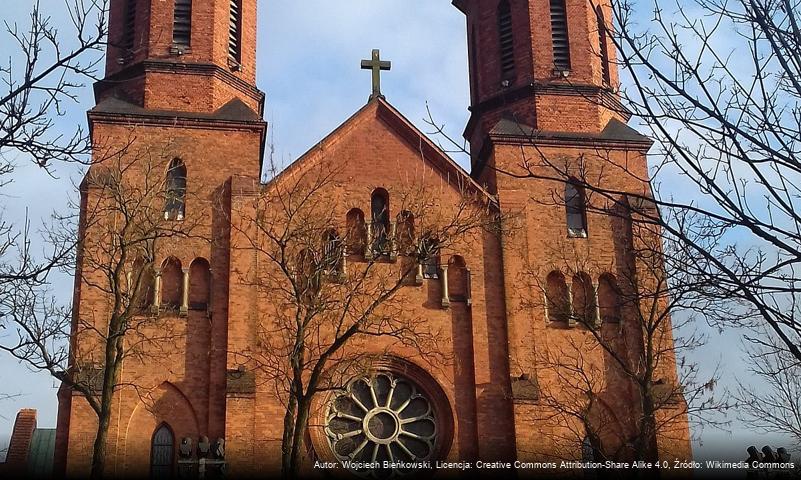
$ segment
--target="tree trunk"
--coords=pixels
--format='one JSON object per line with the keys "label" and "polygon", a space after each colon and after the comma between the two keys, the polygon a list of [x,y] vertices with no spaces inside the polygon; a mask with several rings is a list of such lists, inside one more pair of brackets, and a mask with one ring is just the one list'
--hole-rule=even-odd
{"label": "tree trunk", "polygon": [[292,443],[294,438],[295,413],[297,409],[297,399],[293,388],[289,398],[284,418],[284,424],[282,440],[282,478],[286,480],[292,478],[292,467],[291,460],[293,447]]}
{"label": "tree trunk", "polygon": [[311,401],[304,398],[299,404],[294,430],[290,460],[290,472],[292,480],[300,477],[300,455],[303,444],[303,437],[306,431]]}
{"label": "tree trunk", "polygon": [[[95,480],[103,479],[105,473],[106,449],[114,391],[118,378],[121,365],[122,354],[121,335],[110,335],[106,342],[106,346],[103,383],[100,401],[100,408],[98,414],[98,427],[94,443],[90,479]],[[109,332],[116,332],[120,322],[120,318],[112,318],[112,325],[116,326]]]}

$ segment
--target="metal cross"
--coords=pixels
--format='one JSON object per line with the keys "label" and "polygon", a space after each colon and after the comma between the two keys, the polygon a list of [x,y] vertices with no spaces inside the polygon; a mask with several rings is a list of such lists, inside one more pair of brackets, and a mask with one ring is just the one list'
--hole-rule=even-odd
{"label": "metal cross", "polygon": [[372,93],[370,96],[370,101],[377,97],[384,98],[381,92],[380,77],[382,71],[387,71],[391,69],[391,61],[380,61],[380,53],[378,49],[372,49],[372,60],[362,60],[361,65],[361,69],[372,70]]}

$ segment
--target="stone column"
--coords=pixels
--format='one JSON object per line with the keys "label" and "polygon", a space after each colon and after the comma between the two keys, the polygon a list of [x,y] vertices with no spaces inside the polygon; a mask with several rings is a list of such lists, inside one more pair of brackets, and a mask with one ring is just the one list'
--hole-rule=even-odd
{"label": "stone column", "polygon": [[415,284],[419,286],[422,285],[424,277],[423,272],[423,264],[419,261],[417,264],[417,269],[415,277]]}
{"label": "stone column", "polygon": [[157,314],[159,313],[161,301],[161,269],[154,269],[154,284],[153,301],[151,307],[152,313]]}
{"label": "stone column", "polygon": [[179,315],[183,316],[188,315],[189,299],[190,277],[190,268],[183,268],[182,271],[183,275],[182,280],[182,302],[179,311]]}
{"label": "stone column", "polygon": [[472,306],[472,274],[470,268],[465,268],[466,276],[466,300],[467,306]]}
{"label": "stone column", "polygon": [[396,260],[398,255],[398,245],[396,241],[396,234],[397,222],[391,222],[390,227],[389,245],[390,250],[389,254],[392,261]]}
{"label": "stone column", "polygon": [[450,305],[449,297],[448,274],[448,265],[441,265],[442,273],[441,279],[442,291],[442,299],[441,304],[443,308],[448,308]]}
{"label": "stone column", "polygon": [[366,231],[367,235],[366,236],[366,243],[364,255],[365,259],[369,261],[373,259],[373,231],[372,222],[366,223]]}
{"label": "stone column", "polygon": [[593,281],[593,290],[594,312],[594,319],[596,327],[600,327],[602,323],[601,313],[600,309],[599,298],[599,285],[598,281]]}
{"label": "stone column", "polygon": [[566,282],[565,281],[567,292],[568,310],[567,315],[568,313],[568,326],[573,327],[576,325],[576,322],[574,314],[573,301],[573,293],[572,282]]}

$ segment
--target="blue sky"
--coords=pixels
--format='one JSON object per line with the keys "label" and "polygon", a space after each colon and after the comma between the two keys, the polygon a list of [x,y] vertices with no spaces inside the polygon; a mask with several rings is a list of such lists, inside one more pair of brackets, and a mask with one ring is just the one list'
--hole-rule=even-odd
{"label": "blue sky", "polygon": [[[267,93],[266,115],[277,154],[284,161],[292,160],[316,143],[364,104],[370,93],[370,73],[359,69],[360,59],[369,58],[371,49],[380,47],[382,58],[393,61],[392,71],[383,74],[383,89],[387,99],[425,132],[431,130],[423,122],[427,104],[451,137],[460,138],[468,117],[467,107],[469,103],[465,23],[462,14],[446,0],[343,0],[336,2],[317,0],[290,1],[259,0],[258,87]],[[74,184],[80,181],[81,169],[73,165],[57,165],[54,179],[11,152],[3,152],[18,164],[12,186],[4,188],[0,198],[0,206],[9,218],[22,218],[27,210],[34,226],[46,220],[53,210],[66,210],[69,199],[75,196]],[[38,408],[40,426],[53,427],[56,419],[56,382],[44,374],[33,374],[7,357],[0,357],[0,384],[5,392],[19,395],[0,403],[0,448],[4,448],[17,410],[23,407]],[[718,332],[700,326],[711,334],[709,346],[692,357],[705,365],[721,364],[725,367],[724,384],[732,385],[735,373],[744,372],[740,343],[740,332]],[[714,447],[725,444],[738,453],[750,444],[781,443],[785,440],[756,435],[732,416],[732,433],[703,429],[696,452],[699,456],[714,455]],[[70,105],[67,114],[58,120],[58,127],[67,131],[86,121],[84,112],[94,104],[89,86],[80,91],[79,102]],[[4,1],[2,19],[24,23],[33,0]],[[71,295],[72,279],[63,275],[56,281],[56,293],[66,300]],[[42,4],[51,9],[55,24],[65,21],[60,0],[43,0]],[[0,58],[4,61],[13,53],[9,44],[0,39]],[[663,193],[682,191],[678,185],[662,184]],[[65,23],[62,33],[67,40],[70,31]],[[466,158],[456,157],[461,165],[468,167]]]}

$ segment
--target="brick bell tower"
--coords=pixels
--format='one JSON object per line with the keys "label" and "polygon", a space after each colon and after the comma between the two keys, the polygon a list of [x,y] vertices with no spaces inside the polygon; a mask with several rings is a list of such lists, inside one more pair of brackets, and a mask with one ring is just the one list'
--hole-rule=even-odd
{"label": "brick bell tower", "polygon": [[[581,437],[571,438],[582,425],[549,424],[542,413],[549,408],[543,398],[570,400],[569,389],[555,374],[553,358],[567,358],[557,352],[574,352],[592,371],[603,372],[603,390],[596,392],[603,410],[589,412],[589,418],[614,418],[608,436],[598,440],[609,451],[616,451],[636,427],[640,398],[617,364],[597,349],[572,351],[573,346],[591,343],[590,322],[634,360],[643,352],[643,330],[637,306],[623,304],[621,291],[640,292],[653,281],[654,265],[646,265],[634,254],[637,243],[636,224],[613,208],[625,205],[630,197],[651,197],[646,154],[653,142],[626,125],[630,115],[619,100],[615,49],[610,37],[612,10],[609,0],[453,0],[453,4],[466,15],[471,95],[470,119],[463,135],[470,145],[473,178],[496,194],[502,211],[516,216],[520,228],[504,238],[498,259],[486,259],[503,265],[503,284],[511,388],[514,405],[514,456],[522,461],[555,458],[582,458]],[[659,458],[691,458],[687,418],[678,409],[672,431],[658,437]],[[579,178],[620,194],[612,202],[594,197],[569,178]],[[672,386],[676,380],[675,358],[667,354],[661,358],[659,381]],[[514,393],[532,385],[540,393],[523,398]]]}
{"label": "brick bell tower", "polygon": [[[264,94],[256,88],[256,0],[110,0],[109,37],[105,78],[94,84],[96,106],[87,113],[94,150],[90,172],[103,168],[102,161],[111,152],[123,151],[143,164],[141,169],[131,168],[125,175],[156,175],[185,181],[180,206],[171,201],[164,207],[165,220],[194,224],[190,238],[172,238],[160,243],[153,263],[155,275],[143,310],[169,324],[177,340],[165,355],[137,355],[125,360],[120,385],[136,385],[116,391],[108,437],[106,473],[114,477],[140,478],[163,466],[153,464],[154,438],[163,444],[160,448],[176,447],[183,437],[227,438],[231,433],[226,425],[226,380],[227,362],[230,213],[231,185],[245,178],[248,185],[258,184],[267,126],[263,120]],[[55,459],[56,471],[75,478],[87,478],[98,418],[81,395],[63,386],[59,393],[59,416]],[[95,267],[82,259],[77,268],[74,295],[73,358],[83,358],[82,375],[92,374],[91,354],[98,343],[82,325],[109,321],[109,294],[97,285]],[[82,230],[87,228],[87,207],[99,196],[98,187],[86,181],[82,185]]]}
{"label": "brick bell tower", "polygon": [[614,45],[608,37],[612,7],[607,0],[454,0],[454,5],[466,15],[467,23],[471,101],[471,117],[464,134],[471,145],[474,168],[486,153],[482,151],[487,136],[500,119],[505,118],[537,130],[592,134],[603,130],[612,117],[626,122],[628,117],[616,94],[618,82]]}

